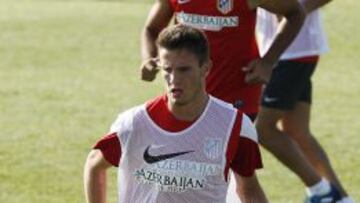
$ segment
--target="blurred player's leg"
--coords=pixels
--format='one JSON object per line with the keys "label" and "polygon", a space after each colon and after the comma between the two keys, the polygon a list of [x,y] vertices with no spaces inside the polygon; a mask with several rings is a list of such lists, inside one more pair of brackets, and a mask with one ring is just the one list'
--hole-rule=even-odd
{"label": "blurred player's leg", "polygon": [[296,141],[303,152],[311,164],[315,169],[321,176],[326,178],[333,184],[337,187],[342,196],[347,196],[345,191],[331,166],[330,162],[326,153],[316,139],[311,133],[309,125],[310,121],[310,114],[311,104],[304,102],[298,102],[293,110],[286,112],[284,118],[282,122],[282,126],[285,132],[289,135]]}
{"label": "blurred player's leg", "polygon": [[288,136],[279,130],[277,126],[277,122],[283,117],[284,111],[279,110],[271,108],[262,107],[258,116],[257,120],[256,125],[259,135],[259,139],[260,143],[285,165],[298,175],[307,186],[313,185],[319,182],[321,178],[317,174],[315,170],[304,156],[298,146],[291,137]]}

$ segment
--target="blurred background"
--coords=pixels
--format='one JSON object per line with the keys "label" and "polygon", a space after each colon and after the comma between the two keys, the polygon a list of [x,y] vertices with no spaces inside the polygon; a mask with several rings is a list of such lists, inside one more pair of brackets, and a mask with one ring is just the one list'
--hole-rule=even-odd
{"label": "blurred background", "polygon": [[[140,32],[153,0],[109,0],[105,1],[87,0],[0,0],[0,203],[70,203],[84,202],[82,173],[85,159],[94,142],[108,131],[110,125],[118,113],[130,107],[140,104],[162,92],[162,85],[159,79],[153,83],[141,82],[139,74],[140,57],[139,44]],[[323,9],[323,18],[331,50],[321,60],[314,77],[314,97],[312,125],[313,130],[327,152],[340,178],[350,194],[356,200],[360,201],[360,158],[360,118],[360,64],[360,36],[359,15],[360,2],[356,0],[342,0],[332,2]],[[271,202],[281,203],[302,202],[305,192],[300,180],[265,151],[262,150],[265,168],[259,172],[260,180]],[[110,171],[108,202],[117,202],[116,169]]]}

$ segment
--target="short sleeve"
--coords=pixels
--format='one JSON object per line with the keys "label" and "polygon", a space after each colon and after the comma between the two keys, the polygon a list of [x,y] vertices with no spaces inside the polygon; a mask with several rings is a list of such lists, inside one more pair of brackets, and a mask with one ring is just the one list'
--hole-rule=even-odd
{"label": "short sleeve", "polygon": [[254,175],[255,170],[263,167],[260,151],[258,143],[258,139],[256,130],[251,120],[247,116],[243,114],[241,121],[240,131],[232,131],[238,134],[233,136],[241,136],[237,140],[237,146],[236,151],[230,166],[231,166],[232,170],[240,175],[247,177]]}
{"label": "short sleeve", "polygon": [[119,165],[122,151],[126,150],[126,144],[128,140],[132,133],[134,117],[145,107],[143,106],[137,106],[119,114],[116,119],[111,125],[109,133],[98,140],[98,142],[94,145],[93,149],[98,149],[102,152],[104,157],[108,162],[117,167]]}
{"label": "short sleeve", "polygon": [[99,140],[97,142],[93,147],[93,149],[99,149],[102,153],[105,159],[111,164],[116,167],[118,167],[120,161],[121,153],[121,146],[118,138],[115,132],[104,136]]}
{"label": "short sleeve", "polygon": [[231,167],[233,171],[242,176],[248,177],[253,175],[256,169],[258,169],[263,167],[261,159],[261,156],[258,144],[248,138],[240,137],[238,145],[238,148],[235,156],[231,163]]}

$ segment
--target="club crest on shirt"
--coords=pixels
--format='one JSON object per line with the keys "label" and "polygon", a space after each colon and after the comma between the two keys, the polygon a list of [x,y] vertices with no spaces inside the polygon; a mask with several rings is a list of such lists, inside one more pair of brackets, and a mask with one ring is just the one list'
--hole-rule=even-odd
{"label": "club crest on shirt", "polygon": [[232,12],[233,6],[233,0],[217,0],[217,8],[221,13],[226,14],[230,12],[231,10]]}
{"label": "club crest on shirt", "polygon": [[203,151],[207,158],[212,159],[210,160],[214,160],[216,159],[222,154],[223,148],[222,140],[217,138],[207,138],[204,144],[204,146]]}

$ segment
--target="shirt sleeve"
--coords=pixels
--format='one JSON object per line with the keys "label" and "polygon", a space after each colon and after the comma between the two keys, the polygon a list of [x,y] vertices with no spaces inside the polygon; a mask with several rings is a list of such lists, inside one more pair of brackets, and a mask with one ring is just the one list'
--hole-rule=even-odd
{"label": "shirt sleeve", "polygon": [[248,138],[240,137],[238,145],[238,149],[236,154],[231,164],[231,166],[232,170],[242,176],[249,177],[253,175],[254,175],[255,170],[263,167],[261,159],[261,156],[258,144]]}
{"label": "shirt sleeve", "polygon": [[105,159],[111,164],[116,167],[118,167],[120,161],[121,153],[121,146],[118,138],[115,132],[104,136],[99,140],[97,142],[93,147],[93,149],[99,149],[102,153]]}
{"label": "shirt sleeve", "polygon": [[254,126],[250,119],[244,114],[241,120],[241,126],[240,135],[238,135],[239,131],[233,131],[233,133],[237,133],[234,136],[241,136],[237,140],[237,147],[234,158],[231,162],[231,166],[232,170],[242,176],[248,177],[254,174],[255,170],[263,167],[259,146],[257,142],[258,140],[256,131]]}
{"label": "shirt sleeve", "polygon": [[142,104],[141,106],[137,106],[127,110],[119,114],[116,119],[111,126],[109,133],[102,137],[93,147],[93,149],[99,149],[102,153],[104,157],[108,162],[114,166],[118,167],[119,165],[122,152],[123,149],[121,147],[126,145],[127,142],[132,133],[133,127],[133,121],[135,116],[146,107]]}

